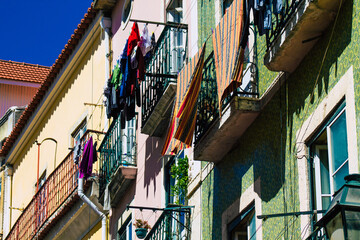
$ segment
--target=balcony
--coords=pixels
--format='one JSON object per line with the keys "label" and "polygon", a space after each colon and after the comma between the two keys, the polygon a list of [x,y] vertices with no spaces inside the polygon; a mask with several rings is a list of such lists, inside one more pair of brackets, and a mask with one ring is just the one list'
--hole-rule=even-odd
{"label": "balcony", "polygon": [[165,209],[144,240],[157,240],[178,239],[182,239],[186,240],[190,239],[191,232],[190,225],[190,214],[191,212],[189,207],[183,207],[179,208],[171,208]]}
{"label": "balcony", "polygon": [[186,58],[187,26],[182,24],[178,26],[166,25],[157,42],[157,45],[153,55],[146,64],[146,77],[142,84],[142,125],[141,132],[153,136],[161,137],[165,132],[168,126],[174,98],[176,91],[176,80],[178,72],[182,69],[185,58]]}
{"label": "balcony", "polygon": [[[69,212],[76,203],[78,199],[77,191],[78,181],[78,166],[74,163],[73,156],[73,150],[66,157],[49,176],[19,217],[7,236],[6,239],[20,239],[24,240],[31,239],[40,239],[47,235],[54,226],[65,214]],[[81,141],[83,147],[91,135],[97,134],[101,134],[101,132],[91,130],[87,130]],[[89,188],[89,182],[84,186]]]}
{"label": "balcony", "polygon": [[267,35],[267,52],[264,58],[264,62],[268,69],[275,71],[293,72],[297,67],[306,55],[315,44],[329,25],[334,19],[338,10],[341,0],[287,0],[285,3],[285,13],[281,18],[277,16],[273,15],[272,18],[273,27]]}
{"label": "balcony", "polygon": [[95,9],[98,9],[106,11],[112,10],[115,6],[118,1],[119,0],[93,0],[94,4],[93,5]]}
{"label": "balcony", "polygon": [[108,189],[110,194],[110,202],[114,208],[122,196],[122,194],[135,179],[137,174],[136,159],[136,117],[126,123],[128,125],[123,129],[121,129],[121,123],[120,118],[114,120],[104,138],[99,148],[100,156],[100,195],[103,199],[106,186],[108,185]]}
{"label": "balcony", "polygon": [[260,112],[260,103],[257,92],[257,85],[254,81],[256,78],[256,65],[252,63],[248,63],[245,69],[242,85],[226,99],[224,100],[221,117],[219,117],[217,97],[215,66],[213,53],[205,60],[204,66],[203,79],[198,102],[198,113],[196,121],[194,146],[194,159],[213,162],[219,162],[231,149],[236,142],[255,119]]}

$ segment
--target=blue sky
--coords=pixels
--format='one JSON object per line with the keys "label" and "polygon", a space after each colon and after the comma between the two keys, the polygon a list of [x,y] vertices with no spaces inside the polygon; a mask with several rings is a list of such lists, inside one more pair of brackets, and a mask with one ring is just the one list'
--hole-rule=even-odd
{"label": "blue sky", "polygon": [[16,0],[5,0],[0,2],[0,7],[1,11],[0,18],[0,59],[50,66],[53,64],[78,25],[91,4],[92,0]]}

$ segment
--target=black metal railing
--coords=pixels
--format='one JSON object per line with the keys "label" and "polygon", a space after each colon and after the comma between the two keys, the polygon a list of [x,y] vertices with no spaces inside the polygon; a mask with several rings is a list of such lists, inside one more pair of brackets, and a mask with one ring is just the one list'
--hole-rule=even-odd
{"label": "black metal railing", "polygon": [[267,50],[269,50],[273,44],[273,43],[282,32],[286,25],[297,10],[300,5],[305,0],[287,0],[283,2],[284,6],[282,11],[278,14],[272,14],[272,18],[271,21],[272,25],[271,29],[267,31],[266,36]]}
{"label": "black metal railing", "polygon": [[[199,141],[209,129],[214,122],[219,116],[218,97],[216,76],[215,61],[213,51],[204,62],[203,77],[202,83],[198,99],[198,109],[196,121],[194,142],[195,146]],[[238,88],[232,92],[223,100],[222,109],[225,109],[234,97],[238,96],[243,97],[252,97],[256,98],[260,95],[258,94],[257,73],[257,67],[255,63],[249,62],[248,58],[246,58],[246,62],[244,63],[243,80],[244,83],[245,77],[249,80],[247,84]]]}
{"label": "black metal railing", "polygon": [[160,99],[170,82],[176,82],[178,72],[182,69],[185,60],[187,56],[186,52],[187,36],[187,29],[186,25],[180,25],[176,27],[166,25],[157,42],[156,46],[150,59],[146,63],[146,74],[145,81],[142,82],[142,127],[144,125],[152,113],[156,105]]}
{"label": "black metal railing", "polygon": [[199,95],[198,100],[198,109],[196,121],[195,132],[195,138],[194,143],[196,144],[198,141],[210,127],[214,120],[218,118],[219,114],[218,107],[216,74],[215,67],[215,62],[214,53],[212,52],[209,56],[204,63],[203,74],[203,78]]}
{"label": "black metal railing", "polygon": [[316,228],[310,235],[310,236],[305,239],[307,240],[327,240],[328,238],[326,237],[324,228]]}
{"label": "black metal railing", "polygon": [[121,127],[121,120],[119,116],[117,119],[113,121],[100,146],[98,151],[100,152],[100,190],[101,194],[104,191],[106,184],[110,182],[117,169],[121,166],[136,166],[136,117],[126,123],[127,125],[123,130]]}
{"label": "black metal railing", "polygon": [[190,208],[180,208],[171,210],[165,209],[144,240],[166,240],[179,239],[186,240],[190,239],[191,230],[190,227],[190,216],[191,212]]}

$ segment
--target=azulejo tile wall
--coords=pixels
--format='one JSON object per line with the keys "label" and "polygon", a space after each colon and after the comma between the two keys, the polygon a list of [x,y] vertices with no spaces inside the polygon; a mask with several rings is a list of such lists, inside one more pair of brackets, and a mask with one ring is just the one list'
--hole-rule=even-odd
{"label": "azulejo tile wall", "polygon": [[[355,95],[358,136],[360,130],[360,97],[359,70],[360,34],[359,1],[344,1],[336,26],[332,24],[304,59],[295,72],[290,75],[277,93],[242,137],[234,149],[218,164],[202,184],[202,205],[203,239],[221,239],[221,220],[222,214],[255,180],[260,179],[260,191],[259,195],[262,201],[262,214],[269,214],[299,211],[298,180],[297,161],[306,161],[306,159],[297,159],[295,145],[297,141],[296,133],[304,122],[350,67],[354,66],[354,73]],[[271,218],[262,222],[263,239],[301,239],[300,218],[291,217]],[[264,37],[258,37],[259,91],[261,95],[271,83],[277,74],[267,70],[263,63],[265,44]],[[360,141],[358,137],[358,149],[360,149]]]}

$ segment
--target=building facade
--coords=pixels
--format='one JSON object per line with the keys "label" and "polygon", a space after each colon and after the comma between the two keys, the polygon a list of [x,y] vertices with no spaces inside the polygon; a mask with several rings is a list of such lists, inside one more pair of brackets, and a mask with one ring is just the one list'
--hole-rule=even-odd
{"label": "building facade", "polygon": [[[141,222],[146,222],[143,239],[319,239],[325,232],[314,226],[329,205],[334,194],[344,183],[344,175],[359,173],[358,80],[358,1],[260,1],[240,0],[226,1],[214,0],[204,1],[182,0],[151,1],[139,0],[96,0],[92,5],[37,93],[0,151],[3,163],[2,207],[3,211],[3,238],[8,239],[141,239]],[[96,143],[97,160],[84,184],[79,172],[85,156],[75,154],[79,146],[85,153],[91,137]]]}

